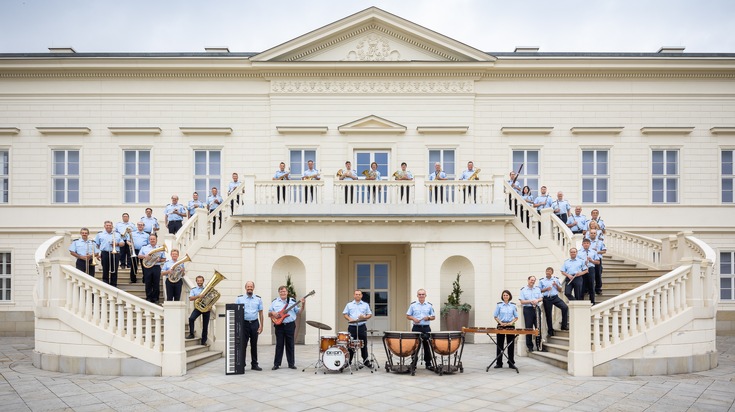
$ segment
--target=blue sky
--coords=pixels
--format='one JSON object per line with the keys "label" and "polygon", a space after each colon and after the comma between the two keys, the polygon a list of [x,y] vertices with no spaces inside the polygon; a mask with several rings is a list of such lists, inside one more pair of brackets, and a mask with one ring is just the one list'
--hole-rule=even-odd
{"label": "blue sky", "polygon": [[255,52],[262,51],[371,6],[375,6],[484,51],[509,53],[517,46],[539,46],[541,51],[572,52],[655,52],[662,46],[685,46],[687,52],[735,52],[735,0],[556,0],[393,0],[375,1],[353,0],[263,0],[257,1],[239,0],[0,0],[0,15],[4,19],[0,29],[0,53],[46,52],[49,47],[74,47],[77,52],[195,52],[211,46],[228,46],[232,52]]}

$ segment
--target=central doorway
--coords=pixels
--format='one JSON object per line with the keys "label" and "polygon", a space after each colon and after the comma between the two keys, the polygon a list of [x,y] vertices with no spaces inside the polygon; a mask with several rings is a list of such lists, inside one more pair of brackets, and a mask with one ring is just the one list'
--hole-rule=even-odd
{"label": "central doorway", "polygon": [[389,316],[390,310],[389,290],[390,266],[390,262],[357,262],[355,266],[356,288],[361,290],[363,294],[363,300],[369,305],[373,314],[373,320],[372,324],[373,328],[382,331],[387,330],[390,326]]}

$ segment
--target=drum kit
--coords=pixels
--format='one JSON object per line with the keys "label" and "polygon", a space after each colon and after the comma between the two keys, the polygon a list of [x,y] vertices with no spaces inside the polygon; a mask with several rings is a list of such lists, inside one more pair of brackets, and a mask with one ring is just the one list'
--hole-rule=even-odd
{"label": "drum kit", "polygon": [[[328,370],[342,373],[344,370],[349,368],[351,375],[353,365],[349,362],[350,358],[350,351],[356,351],[363,348],[364,342],[358,339],[352,339],[350,333],[345,331],[340,332],[336,335],[329,335],[321,336],[321,330],[329,331],[333,329],[330,326],[320,322],[314,321],[306,321],[307,324],[318,329],[319,333],[319,351],[318,360],[309,367],[315,368],[315,374],[321,369],[324,374]],[[371,346],[371,354],[372,364],[370,368],[371,372],[374,372],[376,363],[372,351],[372,343]],[[363,363],[357,361],[358,357],[354,356],[355,366],[358,370],[364,366]],[[372,330],[367,331],[373,333],[378,331]],[[304,368],[302,372],[308,369]]]}

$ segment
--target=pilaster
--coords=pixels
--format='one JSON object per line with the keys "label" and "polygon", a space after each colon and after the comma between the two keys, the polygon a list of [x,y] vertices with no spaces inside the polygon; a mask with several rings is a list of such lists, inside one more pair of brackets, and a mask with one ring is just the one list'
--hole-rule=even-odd
{"label": "pilaster", "polygon": [[[317,319],[329,325],[337,325],[336,300],[336,284],[337,280],[336,255],[336,243],[321,243],[321,276],[306,276],[308,290],[312,288],[322,295],[313,302],[321,302],[321,305],[310,306],[308,311],[313,319]],[[311,327],[307,329],[306,342],[315,342],[317,338],[318,333],[316,329]]]}

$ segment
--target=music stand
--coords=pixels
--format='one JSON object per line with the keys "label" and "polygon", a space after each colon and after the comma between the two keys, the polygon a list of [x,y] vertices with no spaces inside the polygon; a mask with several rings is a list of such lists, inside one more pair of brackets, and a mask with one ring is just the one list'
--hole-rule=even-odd
{"label": "music stand", "polygon": [[[312,367],[315,369],[315,375],[320,368],[324,369],[324,364],[322,360],[321,351],[321,330],[331,330],[331,327],[323,323],[315,321],[306,321],[307,324],[318,329],[318,344],[317,342],[318,357],[317,361],[311,365],[309,365],[302,370],[303,373],[307,368]],[[325,373],[326,375],[326,371],[322,371]]]}

